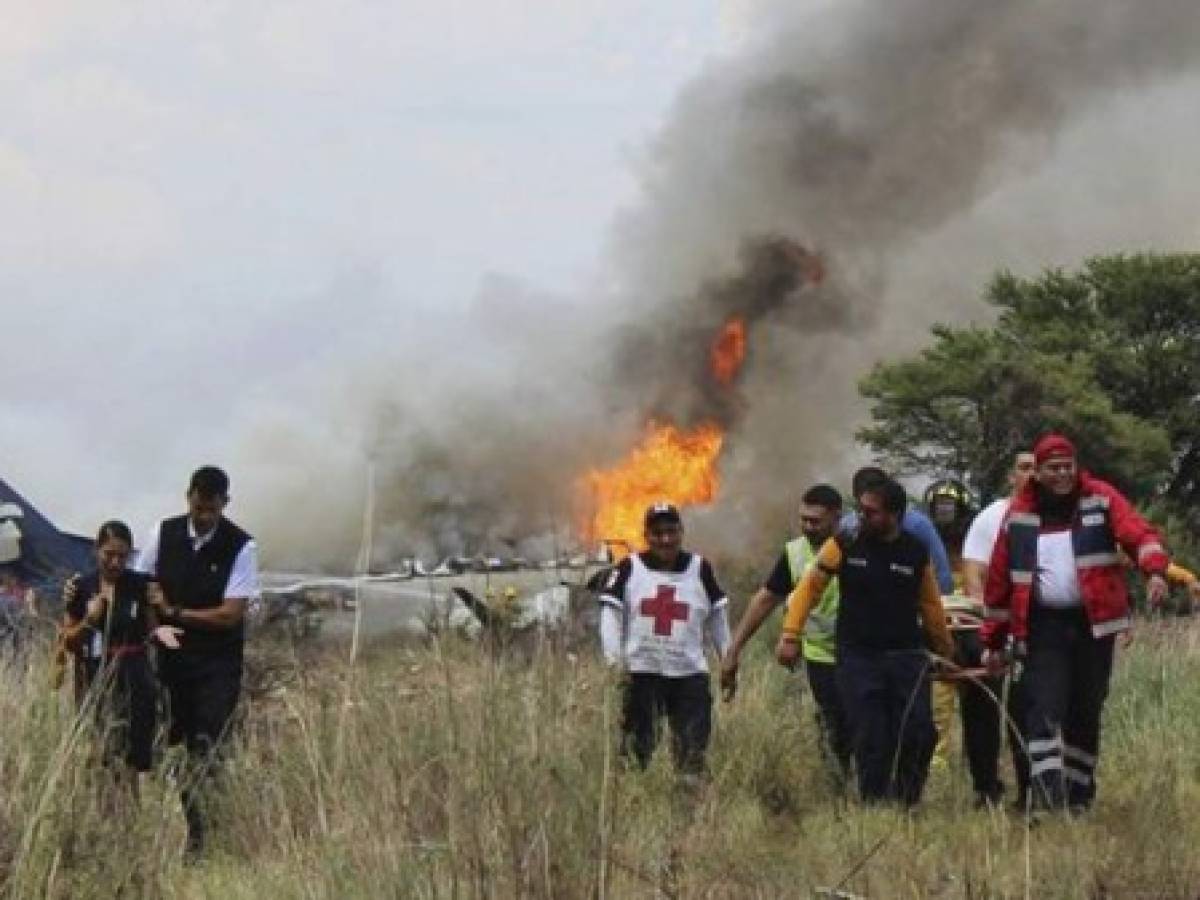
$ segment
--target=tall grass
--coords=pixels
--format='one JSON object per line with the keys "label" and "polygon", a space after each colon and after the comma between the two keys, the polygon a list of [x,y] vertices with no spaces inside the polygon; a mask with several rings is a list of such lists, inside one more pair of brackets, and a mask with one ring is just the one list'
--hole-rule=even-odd
{"label": "tall grass", "polygon": [[745,662],[742,690],[733,704],[720,706],[710,759],[711,781],[698,788],[678,784],[663,752],[645,773],[626,770],[613,752],[618,705],[617,689],[595,660],[548,652],[488,653],[448,636],[426,647],[368,646],[355,668],[328,652],[304,658],[274,650],[275,687],[254,692],[213,813],[217,822],[211,852],[198,866],[181,864],[182,817],[164,765],[135,804],[95,760],[91,732],[67,698],[48,692],[41,659],[5,671],[0,703],[0,888],[6,897],[289,898],[378,897],[798,897],[833,896],[947,898],[1037,897],[1190,898],[1200,895],[1200,640],[1189,624],[1144,625],[1132,649],[1122,652],[1107,713],[1099,803],[1081,819],[1051,818],[1031,828],[1022,817],[1003,811],[975,811],[962,766],[934,775],[923,806],[912,816],[890,809],[865,809],[837,794],[822,770],[808,698],[798,678],[771,665],[761,650]]}

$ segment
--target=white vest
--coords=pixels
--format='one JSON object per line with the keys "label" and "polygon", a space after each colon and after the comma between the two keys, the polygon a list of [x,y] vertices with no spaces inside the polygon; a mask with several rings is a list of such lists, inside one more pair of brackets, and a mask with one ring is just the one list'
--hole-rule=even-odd
{"label": "white vest", "polygon": [[712,609],[700,575],[703,558],[694,553],[686,570],[678,573],[651,570],[633,553],[631,572],[624,591],[625,617],[626,621],[624,651],[627,669],[632,672],[680,677],[709,672],[704,649],[705,626]]}

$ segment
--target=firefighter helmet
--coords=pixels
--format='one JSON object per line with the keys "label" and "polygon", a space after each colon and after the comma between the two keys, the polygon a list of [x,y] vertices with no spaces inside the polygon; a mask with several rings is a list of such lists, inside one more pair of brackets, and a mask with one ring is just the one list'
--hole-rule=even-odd
{"label": "firefighter helmet", "polygon": [[931,483],[924,493],[924,503],[930,519],[939,530],[965,530],[976,509],[973,497],[970,492],[962,482],[954,479],[942,479]]}

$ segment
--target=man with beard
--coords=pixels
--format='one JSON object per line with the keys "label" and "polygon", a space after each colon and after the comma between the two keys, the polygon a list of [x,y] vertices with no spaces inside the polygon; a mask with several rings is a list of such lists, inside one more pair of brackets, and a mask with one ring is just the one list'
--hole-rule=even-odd
{"label": "man with beard", "polygon": [[791,595],[776,654],[780,663],[791,668],[799,657],[799,637],[810,614],[832,578],[841,579],[837,623],[837,681],[850,721],[860,797],[866,802],[897,800],[909,806],[918,803],[925,782],[936,736],[932,718],[928,673],[931,666],[925,640],[939,656],[949,659],[954,651],[928,549],[901,525],[908,504],[904,488],[892,479],[872,480],[858,496],[859,526],[854,532],[841,532],[822,546],[815,565],[807,571]]}
{"label": "man with beard", "polygon": [[678,509],[668,502],[649,506],[644,517],[644,536],[648,550],[627,556],[611,573],[600,594],[601,608],[600,631],[602,652],[609,665],[623,673],[622,751],[644,768],[655,750],[660,720],[665,716],[670,725],[673,755],[678,769],[689,778],[703,774],[711,729],[711,697],[705,639],[709,637],[719,657],[727,651],[729,643],[728,600],[716,580],[711,565],[702,556],[682,550],[683,526]]}
{"label": "man with beard", "polygon": [[1157,533],[1113,486],[1079,469],[1074,444],[1061,434],[1046,434],[1034,444],[1035,476],[1013,499],[992,554],[984,597],[985,621],[981,634],[988,668],[997,673],[1003,665],[1003,650],[1010,635],[1017,648],[1025,647],[1024,688],[1029,707],[1026,722],[1034,802],[1039,808],[1087,809],[1095,798],[1102,711],[1111,673],[1115,635],[1127,631],[1132,623],[1121,548],[1147,577],[1147,594],[1152,604],[1160,603],[1168,591],[1164,574],[1170,562]]}
{"label": "man with beard", "polygon": [[[901,528],[920,540],[928,552],[938,585],[943,595],[951,595],[954,590],[953,573],[947,550],[931,520],[916,506],[908,504],[901,520]],[[857,470],[852,477],[852,495],[857,499],[872,482],[881,482],[890,478],[884,470],[876,466],[865,466]],[[858,529],[858,512],[850,509],[843,516],[838,530],[852,532]]]}
{"label": "man with beard", "polygon": [[[808,489],[803,496],[799,512],[801,535],[786,544],[768,578],[753,597],[734,634],[729,651],[722,660],[721,683],[727,701],[735,695],[741,652],[769,615],[786,600],[807,569],[813,564],[820,548],[835,532],[842,513],[842,496],[831,485],[819,484]],[[816,706],[816,717],[822,740],[822,748],[840,785],[848,775],[851,752],[849,728],[836,682],[836,622],[840,583],[835,579],[830,581],[808,618],[801,640],[805,671]]]}

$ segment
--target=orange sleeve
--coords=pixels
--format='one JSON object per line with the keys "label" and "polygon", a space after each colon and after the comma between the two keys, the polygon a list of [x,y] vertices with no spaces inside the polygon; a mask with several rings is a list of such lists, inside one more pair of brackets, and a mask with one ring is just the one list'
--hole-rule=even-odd
{"label": "orange sleeve", "polygon": [[835,572],[840,569],[842,562],[841,548],[835,539],[830,538],[822,545],[813,564],[809,567],[788,598],[786,611],[782,628],[783,634],[799,635],[812,608],[823,594]]}
{"label": "orange sleeve", "polygon": [[920,615],[925,633],[931,649],[940,656],[949,659],[953,659],[954,645],[946,621],[945,611],[932,565],[926,565],[921,587],[920,602]]}

